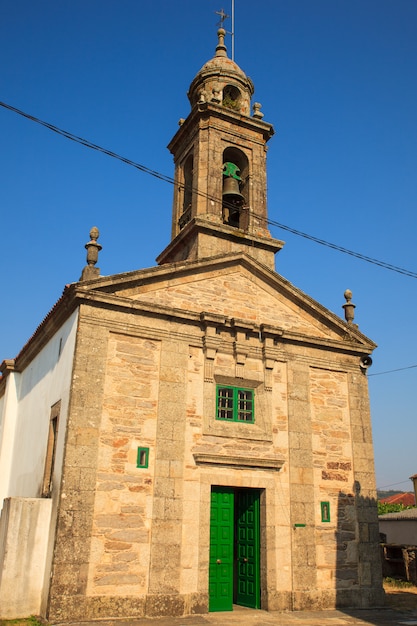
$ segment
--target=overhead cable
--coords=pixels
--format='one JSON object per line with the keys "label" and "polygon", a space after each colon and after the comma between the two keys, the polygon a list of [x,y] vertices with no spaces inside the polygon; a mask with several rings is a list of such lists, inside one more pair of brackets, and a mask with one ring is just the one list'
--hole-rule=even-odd
{"label": "overhead cable", "polygon": [[377,488],[378,490],[379,491],[384,490],[390,487],[403,484],[408,483],[408,481],[403,481],[396,483]]}
{"label": "overhead cable", "polygon": [[402,371],[410,369],[417,368],[417,364],[415,365],[413,365],[405,367],[395,369],[382,372],[372,373],[373,374],[368,373],[367,375],[368,377],[373,376],[377,376],[395,372]]}
{"label": "overhead cable", "polygon": [[[135,168],[145,173],[171,184],[175,183],[174,178],[151,169],[94,143],[29,114],[0,100],[0,106],[43,126],[56,133],[79,144],[107,155]],[[254,216],[264,221],[269,225],[276,227],[324,246],[386,269],[413,278],[417,278],[417,273],[359,253],[295,229],[278,222],[271,219],[267,219],[254,213]],[[216,202],[220,202],[218,198],[197,189],[193,188],[194,192]]]}

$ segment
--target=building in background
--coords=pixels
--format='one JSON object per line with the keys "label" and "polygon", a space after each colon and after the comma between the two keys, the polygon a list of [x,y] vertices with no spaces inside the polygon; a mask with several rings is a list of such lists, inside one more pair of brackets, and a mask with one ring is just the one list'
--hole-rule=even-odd
{"label": "building in background", "polygon": [[379,516],[379,526],[383,541],[383,543],[407,546],[414,546],[414,549],[417,550],[417,508],[413,507],[405,510],[384,514]]}
{"label": "building in background", "polygon": [[381,503],[388,504],[399,505],[404,507],[415,506],[415,497],[414,493],[408,492],[400,492],[402,493],[395,494],[388,497],[382,498],[379,500]]}
{"label": "building in background", "polygon": [[284,245],[269,234],[266,189],[266,145],[274,131],[252,99],[254,84],[226,53],[223,28],[219,30],[215,54],[194,77],[188,93],[192,110],[168,145],[176,163],[171,242],[159,256],[156,267],[101,278],[96,264],[100,246],[95,228],[87,245],[88,263],[79,282],[66,286],[62,296],[15,360],[3,361],[0,388],[0,500],[3,504],[0,526],[0,618],[39,614],[53,620],[190,614],[232,610],[234,604],[271,610],[377,606],[383,599],[370,414],[366,373],[375,344],[354,325],[350,291],[345,291],[345,322],[275,272],[275,255]]}

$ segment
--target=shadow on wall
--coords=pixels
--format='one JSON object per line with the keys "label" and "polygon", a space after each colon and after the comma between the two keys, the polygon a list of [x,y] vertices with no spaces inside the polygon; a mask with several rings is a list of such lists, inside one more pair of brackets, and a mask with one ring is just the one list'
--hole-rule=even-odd
{"label": "shadow on wall", "polygon": [[363,609],[382,607],[385,603],[385,596],[382,584],[382,567],[380,555],[378,514],[376,498],[361,495],[361,484],[355,480],[353,493],[339,492],[337,508],[337,523],[336,536],[337,540],[336,569],[336,603],[338,608],[349,614],[350,608]]}

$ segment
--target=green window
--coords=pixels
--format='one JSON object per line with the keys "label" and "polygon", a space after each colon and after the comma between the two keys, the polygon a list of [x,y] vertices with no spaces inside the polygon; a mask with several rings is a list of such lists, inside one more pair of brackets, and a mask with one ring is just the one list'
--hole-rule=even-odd
{"label": "green window", "polygon": [[227,386],[217,386],[217,419],[222,420],[254,423],[254,390]]}
{"label": "green window", "polygon": [[139,447],[137,451],[137,468],[148,468],[149,456],[149,448],[145,447]]}
{"label": "green window", "polygon": [[321,502],[321,521],[324,522],[330,522],[330,503],[328,502]]}

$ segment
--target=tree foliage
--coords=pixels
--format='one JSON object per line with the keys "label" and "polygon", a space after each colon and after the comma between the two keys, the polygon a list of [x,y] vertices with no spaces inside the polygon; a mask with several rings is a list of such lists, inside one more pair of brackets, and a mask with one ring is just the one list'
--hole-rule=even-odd
{"label": "tree foliage", "polygon": [[408,509],[413,508],[415,507],[409,506],[405,506],[401,504],[394,504],[383,502],[378,501],[378,515],[381,515],[389,513],[399,512]]}

